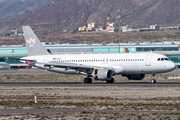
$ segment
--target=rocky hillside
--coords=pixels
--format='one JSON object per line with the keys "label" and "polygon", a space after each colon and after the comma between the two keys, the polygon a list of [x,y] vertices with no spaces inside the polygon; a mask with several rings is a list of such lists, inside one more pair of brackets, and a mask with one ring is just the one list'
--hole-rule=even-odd
{"label": "rocky hillside", "polygon": [[23,14],[38,8],[43,6],[48,3],[52,1],[53,0],[0,0],[0,22],[7,20],[11,18],[13,18],[17,16],[19,16]]}
{"label": "rocky hillside", "polygon": [[0,33],[6,32],[12,29],[21,29],[21,25],[29,25],[34,28],[46,28],[69,29],[76,29],[77,27],[85,25],[86,22],[95,22],[99,25],[106,25],[107,14],[110,14],[110,22],[116,22],[115,17],[117,15],[122,15],[122,20],[121,25],[139,25],[162,24],[175,24],[180,23],[180,9],[179,11],[180,1],[178,0],[55,0],[40,8],[30,12],[28,12],[20,16],[4,22],[0,23]]}
{"label": "rocky hillside", "polygon": [[0,2],[7,1],[5,0],[0,0]]}

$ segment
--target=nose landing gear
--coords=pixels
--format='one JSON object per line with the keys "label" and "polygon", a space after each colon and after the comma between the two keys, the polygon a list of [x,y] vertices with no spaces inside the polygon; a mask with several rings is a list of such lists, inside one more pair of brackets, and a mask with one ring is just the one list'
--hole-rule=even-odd
{"label": "nose landing gear", "polygon": [[152,78],[151,83],[156,83],[156,81],[157,80],[153,79]]}
{"label": "nose landing gear", "polygon": [[152,78],[151,83],[156,83],[156,79],[155,81],[154,76],[156,74],[151,74],[153,73],[150,74]]}

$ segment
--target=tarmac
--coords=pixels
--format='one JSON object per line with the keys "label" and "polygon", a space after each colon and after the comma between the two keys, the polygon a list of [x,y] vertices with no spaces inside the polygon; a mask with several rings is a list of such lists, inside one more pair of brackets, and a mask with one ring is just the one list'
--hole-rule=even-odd
{"label": "tarmac", "polygon": [[144,87],[149,86],[180,86],[180,82],[161,82],[157,83],[159,82],[153,84],[150,82],[117,82],[109,84],[105,82],[96,82],[89,84],[85,84],[81,82],[2,82],[1,84],[0,82],[0,86],[140,86]]}

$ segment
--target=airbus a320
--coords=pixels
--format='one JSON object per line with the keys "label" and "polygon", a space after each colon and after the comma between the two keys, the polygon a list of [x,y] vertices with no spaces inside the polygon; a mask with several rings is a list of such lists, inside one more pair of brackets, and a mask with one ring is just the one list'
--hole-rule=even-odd
{"label": "airbus a320", "polygon": [[156,80],[154,79],[154,75],[158,73],[163,73],[171,71],[175,69],[176,67],[175,63],[170,60],[164,55],[156,53],[151,52],[135,53],[118,53],[96,54],[61,54],[57,55],[48,53],[47,51],[41,43],[33,31],[30,27],[31,26],[22,26],[23,30],[26,44],[28,53],[28,57],[22,57],[20,60],[31,66],[32,66],[49,71],[65,74],[83,74],[88,76],[84,79],[84,83],[92,83],[92,77],[96,80],[106,81],[108,83],[114,83],[114,79],[113,76],[117,75],[121,75],[128,78],[130,80],[141,80],[145,78],[145,74],[150,74],[152,77],[151,83],[156,83]]}

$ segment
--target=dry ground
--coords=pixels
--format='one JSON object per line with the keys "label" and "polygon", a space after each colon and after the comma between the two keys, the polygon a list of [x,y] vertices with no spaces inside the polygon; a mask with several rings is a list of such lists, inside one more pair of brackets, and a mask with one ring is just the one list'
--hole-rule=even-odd
{"label": "dry ground", "polygon": [[[17,86],[0,86],[0,109],[46,109],[50,110],[54,109],[69,110],[109,110],[140,111],[180,111],[180,87],[165,86],[145,87],[137,86],[131,87],[125,86],[121,87],[117,86],[89,86],[84,85],[80,86]],[[6,115],[0,115],[0,119],[30,119],[28,120],[35,119],[69,119],[67,120],[76,119],[84,120],[87,119],[92,119],[96,120],[99,119],[103,120],[116,119],[120,120],[123,119],[129,119],[142,120],[146,119],[163,120],[180,120],[180,113],[171,113],[167,114],[159,113],[119,113],[97,112],[87,112],[75,113],[54,113],[50,114],[40,113],[32,114],[32,113],[13,115],[7,113]],[[3,82],[68,82],[79,82],[83,81],[84,75],[74,75],[76,76],[58,74],[36,69],[21,69],[23,70],[0,71],[0,81]],[[179,82],[179,79],[167,79],[171,76],[174,77],[179,76],[179,68],[174,71],[166,74],[160,74],[156,76],[158,82]],[[115,76],[116,82],[128,82],[129,80],[123,77],[119,76]],[[150,81],[150,76],[148,76],[142,81]],[[37,104],[34,103],[34,96],[37,96]]]}
{"label": "dry ground", "polygon": [[15,115],[9,115],[11,114],[4,115],[0,115],[0,120],[36,120],[179,120],[180,118],[180,117],[179,113],[172,113],[166,114],[168,113],[163,114],[155,113],[150,114],[146,113],[135,113],[137,114],[129,113],[117,113],[99,112],[89,112],[83,111],[85,112],[77,113],[51,113],[53,114],[37,113],[35,114],[31,113]]}
{"label": "dry ground", "polygon": [[[68,33],[63,33],[62,30],[58,30],[54,29],[49,32],[48,28],[44,30],[40,30],[36,31],[37,35],[40,40],[41,42],[60,43],[69,43],[73,44],[86,43],[90,44],[95,43],[102,43],[104,42],[108,44],[111,42],[119,43],[119,33],[117,32],[113,33],[101,32],[91,32],[85,33],[87,32]],[[171,29],[167,30],[155,31],[137,32],[134,32],[120,33],[120,42],[122,43],[135,42],[139,41],[140,42],[148,42],[146,41],[153,42],[172,41],[179,41],[180,39],[180,29],[175,29],[169,30]],[[20,45],[24,43],[24,38],[8,38],[10,37],[2,38],[0,36],[0,45]],[[44,34],[42,35],[38,35],[39,34]]]}
{"label": "dry ground", "polygon": [[[84,75],[72,75],[62,74],[46,71],[38,69],[19,69],[17,70],[0,70],[0,82],[83,82],[83,81],[86,76]],[[155,80],[156,78],[157,82],[180,82],[180,79],[168,79],[168,77],[179,77],[180,75],[180,70],[178,67],[177,69],[173,71],[168,73],[160,74],[155,75]],[[145,78],[145,79],[138,81],[129,80],[125,77],[123,77],[120,75],[114,76],[115,82],[150,82],[151,78],[149,74],[147,74]],[[93,78],[93,82],[96,82],[94,79]],[[100,81],[96,81],[98,82]]]}
{"label": "dry ground", "polygon": [[[104,87],[86,86],[82,85],[77,87],[61,86],[56,86],[58,87],[53,86],[29,87],[1,86],[0,91],[0,109],[42,109],[73,110],[77,109],[86,110],[113,110],[146,111],[180,111],[180,87],[139,87],[141,86],[133,87],[128,87],[108,86]],[[167,119],[180,120],[180,114],[178,113],[163,114],[155,113],[149,114],[151,113],[139,113],[135,114],[121,113],[110,113],[102,112],[98,113],[86,112],[80,113],[60,113],[48,114],[50,115],[40,113],[34,114],[29,113],[21,115],[5,115],[1,115],[0,118],[13,119],[17,118],[20,119],[36,119],[34,118],[41,119],[46,118],[51,119],[49,118],[74,119],[86,119],[84,118],[93,119],[98,119],[102,118],[107,119],[140,119],[138,120],[145,119]],[[34,96],[37,96],[37,104],[34,103]]]}

